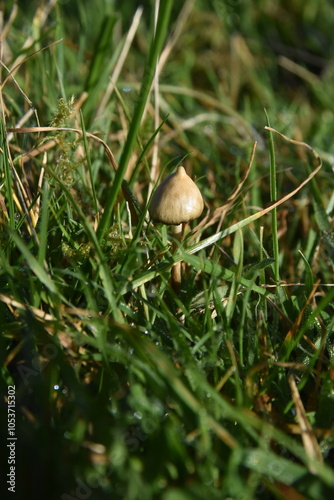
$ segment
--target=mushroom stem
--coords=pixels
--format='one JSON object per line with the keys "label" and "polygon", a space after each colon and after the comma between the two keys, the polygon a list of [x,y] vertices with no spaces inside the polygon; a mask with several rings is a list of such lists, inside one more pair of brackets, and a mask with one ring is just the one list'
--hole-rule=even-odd
{"label": "mushroom stem", "polygon": [[[174,254],[179,244],[183,239],[184,230],[185,224],[200,216],[204,207],[203,199],[200,191],[196,185],[187,174],[183,166],[179,166],[176,172],[168,176],[157,188],[153,196],[150,204],[149,211],[151,218],[154,222],[158,222],[174,226],[174,241],[172,249]],[[171,286],[177,294],[181,288],[181,262],[178,262],[173,265],[171,272]]]}
{"label": "mushroom stem", "polygon": [[[171,271],[171,283],[172,287],[176,293],[179,293],[181,286],[181,274],[182,260],[174,264]],[[173,254],[176,250],[178,245],[177,242],[182,242],[184,233],[184,224],[174,225],[173,235],[175,240],[173,244]]]}

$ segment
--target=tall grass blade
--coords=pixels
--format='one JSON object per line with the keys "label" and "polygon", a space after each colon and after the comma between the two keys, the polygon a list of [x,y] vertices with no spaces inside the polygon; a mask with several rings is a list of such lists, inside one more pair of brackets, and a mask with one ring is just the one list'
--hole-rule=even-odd
{"label": "tall grass blade", "polygon": [[118,169],[116,173],[111,191],[106,203],[101,221],[98,227],[97,234],[98,240],[101,241],[111,218],[111,214],[121,186],[129,160],[130,159],[143,114],[150,91],[154,76],[157,62],[166,34],[169,21],[170,13],[173,2],[172,0],[167,0],[161,3],[159,11],[158,20],[155,35],[152,41],[147,63],[145,69],[138,101],[130,126],[126,141],[119,163]]}
{"label": "tall grass blade", "polygon": [[91,160],[90,154],[88,146],[87,138],[84,120],[82,113],[80,109],[80,118],[82,131],[82,135],[88,168],[89,176],[90,180],[94,206],[95,213],[98,213],[98,205],[95,186]]}
{"label": "tall grass blade", "polygon": [[9,160],[7,145],[6,134],[4,124],[0,117],[0,136],[1,153],[0,153],[2,161],[2,166],[4,173],[4,180],[6,192],[6,196],[8,201],[8,206],[9,226],[12,230],[15,229],[15,208],[12,190],[12,177],[11,166]]}
{"label": "tall grass blade", "polygon": [[45,181],[43,187],[41,196],[42,196],[41,206],[40,213],[40,221],[38,234],[39,240],[38,259],[39,265],[43,266],[46,259],[47,249],[48,227],[49,216],[50,212],[49,201],[50,201],[49,196],[49,187],[47,181]]}
{"label": "tall grass blade", "polygon": [[40,281],[42,283],[54,294],[59,295],[58,289],[51,277],[46,271],[35,256],[31,253],[29,249],[23,241],[15,231],[11,231],[11,236],[15,244],[21,252],[28,264],[30,268]]}
{"label": "tall grass blade", "polygon": [[[275,152],[273,136],[272,132],[268,130],[269,145],[270,165],[270,198],[272,203],[275,203],[277,200],[277,190],[276,167]],[[271,218],[272,216],[272,230],[273,252],[273,256],[275,260],[273,265],[274,273],[274,279],[277,284],[280,280],[279,259],[279,247],[278,238],[277,215],[277,208],[275,207],[272,211]],[[269,117],[265,109],[267,126],[270,127]]]}

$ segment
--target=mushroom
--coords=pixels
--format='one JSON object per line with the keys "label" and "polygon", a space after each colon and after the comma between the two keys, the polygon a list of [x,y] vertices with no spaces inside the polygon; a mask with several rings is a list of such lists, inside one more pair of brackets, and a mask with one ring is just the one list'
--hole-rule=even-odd
{"label": "mushroom", "polygon": [[[155,191],[150,204],[149,211],[151,218],[154,222],[159,222],[168,225],[175,225],[173,235],[178,241],[182,241],[184,229],[184,225],[200,216],[204,207],[203,199],[200,191],[194,182],[187,174],[183,166],[180,166],[175,173],[170,175],[159,185]],[[181,284],[181,262],[178,262],[173,265],[171,282],[175,291],[179,291]]]}

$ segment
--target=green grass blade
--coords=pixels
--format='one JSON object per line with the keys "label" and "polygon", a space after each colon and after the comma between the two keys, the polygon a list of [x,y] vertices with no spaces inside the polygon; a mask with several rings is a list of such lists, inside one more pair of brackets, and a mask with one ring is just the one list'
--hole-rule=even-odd
{"label": "green grass blade", "polygon": [[232,284],[226,307],[226,312],[227,324],[230,324],[231,322],[236,304],[237,295],[242,276],[243,262],[243,256],[244,252],[242,231],[239,229],[236,233],[233,246],[233,259],[236,264],[236,269],[232,280]]}
{"label": "green grass blade", "polygon": [[94,56],[92,60],[85,87],[88,93],[95,90],[101,78],[101,74],[103,74],[105,70],[105,60],[110,59],[110,55],[112,52],[112,35],[116,20],[115,16],[111,14],[107,14],[102,21],[93,52]]}
{"label": "green grass blade", "polygon": [[2,165],[0,165],[3,168],[5,181],[6,196],[8,201],[9,226],[12,230],[15,229],[15,208],[13,196],[12,191],[12,177],[11,168],[8,155],[7,145],[6,134],[3,121],[0,119],[0,137]]}
{"label": "green grass blade", "polygon": [[307,330],[317,321],[317,317],[331,304],[334,299],[334,289],[332,288],[329,292],[324,295],[317,306],[308,317],[305,322],[298,331],[298,334],[291,340],[283,344],[280,355],[280,360],[285,361],[289,359],[290,355],[293,350],[298,344],[300,340]]}
{"label": "green grass blade", "polygon": [[83,134],[82,136],[83,138],[84,146],[86,157],[88,168],[89,176],[91,184],[91,188],[93,197],[94,209],[97,214],[98,212],[98,205],[95,186],[93,174],[92,169],[92,165],[91,160],[87,139],[86,132],[83,115],[80,109],[80,116],[81,126]]}
{"label": "green grass blade", "polygon": [[159,11],[158,20],[155,35],[151,44],[148,60],[145,69],[141,88],[136,108],[130,126],[126,142],[123,150],[110,194],[108,197],[102,218],[98,228],[97,235],[99,242],[103,237],[111,218],[111,214],[118,195],[133,148],[139,129],[141,121],[155,73],[155,69],[162,46],[165,39],[169,21],[170,13],[173,2],[172,0],[167,0],[161,3]]}
{"label": "green grass blade", "polygon": [[300,254],[304,263],[305,269],[305,292],[306,296],[310,295],[313,289],[314,285],[314,281],[313,276],[312,269],[308,261],[303,253],[299,249],[299,254]]}
{"label": "green grass blade", "polygon": [[[277,190],[276,167],[275,152],[273,136],[272,132],[268,130],[269,146],[270,168],[270,198],[272,203],[275,203],[277,200]],[[272,229],[273,251],[273,256],[275,260],[273,265],[274,273],[274,278],[277,284],[280,280],[279,259],[279,247],[278,238],[277,215],[277,210],[275,207],[272,211]],[[270,127],[269,117],[265,109],[267,126]]]}
{"label": "green grass blade", "polygon": [[30,251],[26,245],[23,241],[15,231],[11,231],[10,233],[13,240],[15,244],[23,255],[29,266],[32,271],[40,281],[42,283],[54,294],[59,295],[58,289],[51,277],[36,258]]}
{"label": "green grass blade", "polygon": [[243,450],[243,464],[248,468],[256,471],[261,474],[279,481],[284,477],[284,482],[291,485],[294,482],[302,478],[307,474],[307,470],[304,466],[294,463],[267,450],[258,449],[258,448],[256,449],[247,449]]}
{"label": "green grass blade", "polygon": [[47,247],[48,229],[49,213],[50,215],[49,204],[49,187],[47,182],[45,180],[43,187],[42,193],[40,222],[39,227],[38,235],[39,239],[38,260],[40,266],[43,266],[46,259]]}

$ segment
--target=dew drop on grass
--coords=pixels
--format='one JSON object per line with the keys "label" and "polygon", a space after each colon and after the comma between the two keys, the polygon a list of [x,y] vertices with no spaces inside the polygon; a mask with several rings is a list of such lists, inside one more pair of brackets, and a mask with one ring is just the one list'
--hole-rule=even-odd
{"label": "dew drop on grass", "polygon": [[206,135],[210,135],[211,136],[214,132],[212,125],[205,125],[203,128],[203,130]]}
{"label": "dew drop on grass", "polygon": [[251,455],[245,458],[247,459],[245,461],[246,465],[253,466],[258,464],[259,463],[259,459],[256,457]]}
{"label": "dew drop on grass", "polygon": [[150,285],[147,290],[147,296],[150,298],[155,298],[157,295],[157,290],[155,286],[154,285]]}

